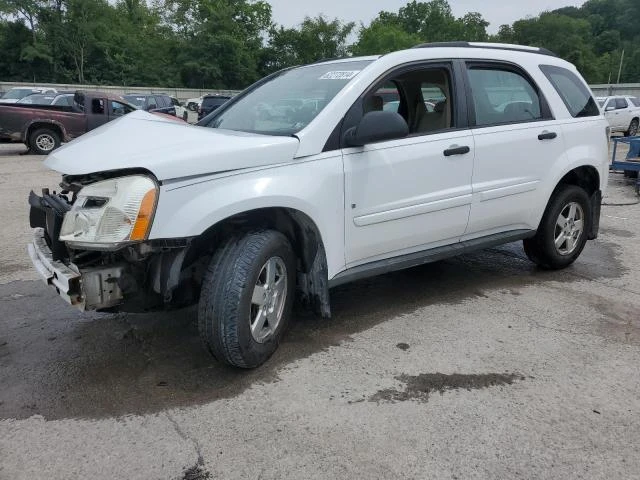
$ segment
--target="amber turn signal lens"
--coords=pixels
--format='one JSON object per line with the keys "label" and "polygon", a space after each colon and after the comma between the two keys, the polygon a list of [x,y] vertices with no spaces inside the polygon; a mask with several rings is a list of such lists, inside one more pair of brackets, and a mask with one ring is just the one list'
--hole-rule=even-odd
{"label": "amber turn signal lens", "polygon": [[150,189],[145,195],[143,199],[133,228],[129,239],[133,241],[140,240],[145,240],[147,237],[151,223],[152,217],[154,212],[157,189]]}

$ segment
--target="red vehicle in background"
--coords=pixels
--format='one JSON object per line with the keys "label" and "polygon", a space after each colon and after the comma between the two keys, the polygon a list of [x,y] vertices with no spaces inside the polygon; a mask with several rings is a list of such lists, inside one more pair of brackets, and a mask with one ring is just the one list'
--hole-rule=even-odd
{"label": "red vehicle in background", "polygon": [[112,120],[116,119],[137,109],[120,96],[97,92],[83,92],[79,91],[75,93],[72,106],[54,105],[36,105],[22,104],[0,105],[0,141],[22,143],[26,144],[32,153],[46,155],[60,146],[62,142],[67,142]]}

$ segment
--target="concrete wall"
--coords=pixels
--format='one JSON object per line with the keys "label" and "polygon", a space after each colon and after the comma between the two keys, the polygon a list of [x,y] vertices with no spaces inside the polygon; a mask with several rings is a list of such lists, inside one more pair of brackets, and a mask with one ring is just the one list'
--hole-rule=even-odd
{"label": "concrete wall", "polygon": [[154,87],[137,87],[115,86],[91,85],[57,84],[52,84],[9,82],[0,82],[0,90],[5,91],[15,87],[26,87],[39,86],[53,88],[57,90],[70,91],[80,90],[108,92],[120,95],[128,93],[138,94],[157,93],[164,93],[177,98],[182,101],[209,93],[227,95],[232,95],[238,93],[238,91],[232,90],[206,90],[178,88]]}
{"label": "concrete wall", "polygon": [[596,96],[610,96],[621,95],[636,96],[640,97],[640,83],[636,83],[634,84],[627,84],[605,85],[592,85],[591,88]]}
{"label": "concrete wall", "polygon": [[[90,85],[56,84],[40,84],[9,82],[0,82],[0,90],[5,91],[13,87],[30,86],[43,86],[50,87],[60,90],[67,90],[72,91],[79,90],[98,91],[109,92],[121,95],[127,93],[141,94],[148,93],[165,93],[175,97],[183,101],[189,98],[199,97],[204,94],[208,93],[228,95],[232,95],[240,92],[233,90],[209,90],[159,87],[136,87],[114,86]],[[640,97],[640,83],[634,84],[602,85],[592,85],[591,88],[596,96],[625,95],[636,96]]]}

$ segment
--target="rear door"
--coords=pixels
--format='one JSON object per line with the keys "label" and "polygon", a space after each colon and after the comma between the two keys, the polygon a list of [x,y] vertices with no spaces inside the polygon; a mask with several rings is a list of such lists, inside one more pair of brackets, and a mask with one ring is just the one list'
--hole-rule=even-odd
{"label": "rear door", "polygon": [[535,229],[536,206],[539,201],[542,182],[553,165],[565,156],[562,130],[551,114],[549,106],[540,89],[525,71],[509,63],[466,61],[465,66],[471,125],[475,143],[475,158],[473,170],[473,199],[469,225],[464,239],[493,235],[509,231]]}

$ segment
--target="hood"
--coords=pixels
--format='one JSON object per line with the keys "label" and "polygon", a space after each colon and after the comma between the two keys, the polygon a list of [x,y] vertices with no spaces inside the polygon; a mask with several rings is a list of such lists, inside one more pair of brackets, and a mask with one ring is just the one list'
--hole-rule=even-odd
{"label": "hood", "polygon": [[67,175],[78,175],[123,169],[142,168],[151,172],[160,180],[173,179],[288,162],[292,160],[298,148],[298,138],[269,136],[194,126],[168,119],[142,111],[135,111],[86,134],[51,153],[44,162],[47,167]]}
{"label": "hood", "polygon": [[0,99],[0,103],[10,104],[17,103],[18,101],[18,99]]}

